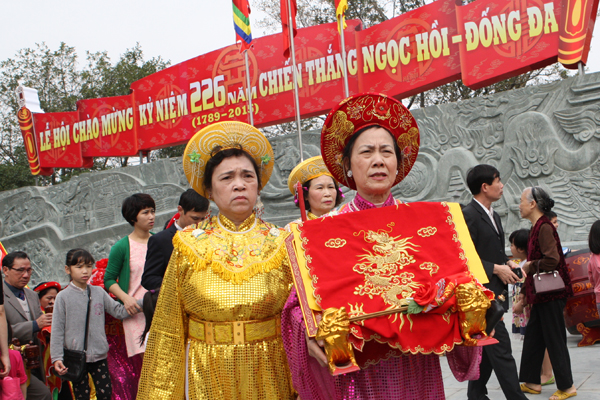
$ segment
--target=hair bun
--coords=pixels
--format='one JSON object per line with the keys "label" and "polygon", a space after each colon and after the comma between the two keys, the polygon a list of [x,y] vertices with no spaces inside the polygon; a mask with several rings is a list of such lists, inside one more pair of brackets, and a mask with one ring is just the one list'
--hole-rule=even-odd
{"label": "hair bun", "polygon": [[546,211],[549,211],[554,207],[555,203],[553,199],[552,198],[548,198],[548,207],[547,205],[548,210]]}

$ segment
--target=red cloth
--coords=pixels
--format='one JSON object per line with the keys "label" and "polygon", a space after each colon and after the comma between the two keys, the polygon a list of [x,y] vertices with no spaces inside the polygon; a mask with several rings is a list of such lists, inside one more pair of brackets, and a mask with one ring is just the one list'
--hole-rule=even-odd
{"label": "red cloth", "polygon": [[[366,340],[370,342],[369,358],[373,359],[373,344],[377,342],[383,344],[375,351],[380,359],[391,347],[406,352],[428,354],[432,352],[439,354],[452,349],[455,344],[462,342],[457,313],[450,309],[454,303],[442,304],[453,296],[437,296],[432,288],[442,279],[460,283],[474,279],[468,270],[465,254],[458,239],[448,206],[443,203],[411,203],[324,218],[306,222],[299,226],[310,272],[313,278],[314,296],[322,309],[345,307],[351,316],[363,313],[371,313],[397,307],[400,298],[413,298],[416,294],[428,296],[428,304],[437,297],[445,299],[435,306],[440,308],[432,312],[411,315],[393,314],[389,316],[368,319],[351,326],[351,340],[359,351]],[[336,267],[330,268],[333,259]],[[442,293],[446,288],[445,282],[442,286]]]}
{"label": "red cloth", "polygon": [[[284,57],[286,58],[290,57],[290,53],[291,41],[295,37],[297,33],[296,20],[297,9],[296,0],[282,0],[280,4],[281,8],[282,33],[284,44]],[[294,37],[290,38],[289,31],[289,22],[288,5],[288,1],[290,2],[291,15],[292,19],[293,36]]]}

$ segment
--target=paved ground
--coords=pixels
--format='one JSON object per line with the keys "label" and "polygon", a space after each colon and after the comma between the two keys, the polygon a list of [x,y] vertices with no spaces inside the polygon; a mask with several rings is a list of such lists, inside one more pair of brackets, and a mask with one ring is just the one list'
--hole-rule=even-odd
{"label": "paved ground", "polygon": [[[567,339],[571,360],[574,382],[578,391],[578,395],[572,399],[581,400],[600,400],[600,343],[597,343],[593,346],[581,347],[577,347],[577,343],[581,340],[581,335],[571,335],[567,332]],[[467,400],[467,382],[460,382],[456,381],[449,368],[446,360],[442,357],[441,364],[444,378],[445,392],[447,400]],[[494,373],[493,372],[487,386],[488,390],[488,396],[490,400],[501,400],[505,398]],[[557,389],[555,384],[544,386],[541,395],[535,395],[527,394],[528,398],[536,400],[548,399]],[[522,341],[513,339],[511,333],[513,354],[519,369],[522,349]],[[504,321],[511,321],[513,315],[506,313]]]}

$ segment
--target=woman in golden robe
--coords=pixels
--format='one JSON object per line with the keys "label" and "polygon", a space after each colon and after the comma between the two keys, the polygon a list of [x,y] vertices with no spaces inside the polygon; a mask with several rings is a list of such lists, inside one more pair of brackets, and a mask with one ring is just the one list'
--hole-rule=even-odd
{"label": "woman in golden robe", "polygon": [[225,122],[208,126],[197,133],[187,145],[184,156],[184,170],[191,186],[201,194],[214,201],[220,214],[196,226],[192,226],[176,234],[172,256],[166,272],[148,340],[138,395],[138,400],[173,399],[253,399],[257,400],[290,399],[295,397],[281,337],[280,315],[290,291],[292,281],[284,243],[287,232],[257,218],[253,210],[260,190],[267,182],[273,169],[273,154],[270,144],[259,131],[247,124],[236,122]]}

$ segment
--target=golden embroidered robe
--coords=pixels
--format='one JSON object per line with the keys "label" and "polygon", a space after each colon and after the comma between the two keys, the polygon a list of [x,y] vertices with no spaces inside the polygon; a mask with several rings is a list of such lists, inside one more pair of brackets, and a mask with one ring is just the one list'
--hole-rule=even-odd
{"label": "golden embroidered robe", "polygon": [[[238,228],[222,215],[177,233],[174,239],[174,250],[166,272],[149,336],[138,394],[138,400],[185,399],[186,359],[187,354],[187,370],[188,394],[190,400],[241,399],[265,400],[295,398],[280,332],[279,317],[291,289],[292,279],[284,243],[287,232],[257,218],[253,214]],[[277,333],[268,338],[243,344],[220,344],[231,332],[217,331],[231,322],[264,320],[277,319]],[[196,321],[215,322],[214,336],[220,343],[199,340]]]}

